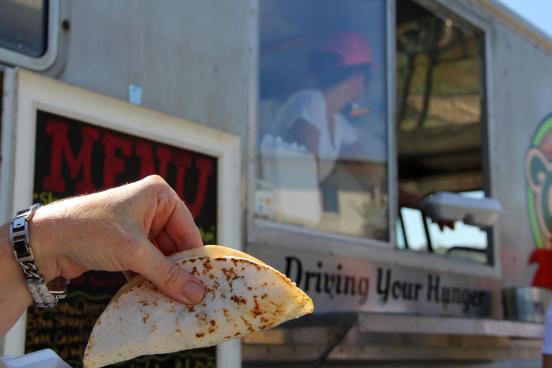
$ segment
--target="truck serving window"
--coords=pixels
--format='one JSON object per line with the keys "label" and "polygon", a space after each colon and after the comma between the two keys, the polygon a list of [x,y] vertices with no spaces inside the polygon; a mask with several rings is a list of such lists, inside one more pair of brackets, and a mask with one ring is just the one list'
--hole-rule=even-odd
{"label": "truck serving window", "polygon": [[485,126],[483,105],[484,97],[484,34],[466,22],[455,17],[439,7],[427,8],[421,6],[415,1],[406,0],[397,2],[397,136],[399,196],[410,200],[399,201],[400,210],[397,231],[398,247],[406,249],[439,253],[489,264],[492,253],[489,247],[488,234],[479,228],[458,222],[431,220],[418,209],[417,202],[428,194],[439,192],[454,192],[471,198],[485,196],[486,185],[483,172],[485,152],[482,144]]}
{"label": "truck serving window", "polygon": [[260,3],[261,10],[260,23],[259,99],[257,127],[257,167],[255,211],[257,217],[293,225],[339,234],[385,241],[389,241],[388,202],[386,64],[386,1],[347,0],[338,2],[331,0],[265,0]]}

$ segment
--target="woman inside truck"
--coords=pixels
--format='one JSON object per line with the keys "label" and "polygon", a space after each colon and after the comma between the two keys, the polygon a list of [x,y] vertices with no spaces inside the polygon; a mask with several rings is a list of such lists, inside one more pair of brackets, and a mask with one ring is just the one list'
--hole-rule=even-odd
{"label": "woman inside truck", "polygon": [[[314,88],[301,90],[292,94],[278,111],[272,123],[272,135],[280,137],[287,142],[294,142],[307,148],[316,158],[318,171],[318,181],[321,187],[324,201],[328,193],[325,189],[325,183],[338,166],[354,176],[363,188],[369,188],[385,181],[386,145],[382,140],[371,135],[359,137],[349,119],[368,113],[367,109],[360,106],[359,102],[368,87],[371,73],[373,69],[371,48],[367,40],[360,34],[351,32],[339,32],[322,43],[321,47],[311,52],[307,68],[312,78]],[[399,187],[399,205],[407,207],[418,208],[421,198]],[[454,222],[443,220],[435,220],[441,230],[445,227],[454,228]]]}
{"label": "woman inside truck", "polygon": [[318,160],[318,179],[321,183],[329,176],[343,151],[347,151],[348,155],[363,154],[367,149],[378,150],[383,159],[385,154],[385,145],[372,138],[373,142],[361,142],[352,125],[344,113],[346,109],[355,114],[354,107],[364,93],[369,77],[372,62],[371,51],[368,43],[359,33],[343,32],[333,36],[311,53],[308,68],[313,80],[314,88],[302,90],[293,94],[278,111],[272,124],[272,135],[281,137],[287,142],[295,142],[307,148]]}

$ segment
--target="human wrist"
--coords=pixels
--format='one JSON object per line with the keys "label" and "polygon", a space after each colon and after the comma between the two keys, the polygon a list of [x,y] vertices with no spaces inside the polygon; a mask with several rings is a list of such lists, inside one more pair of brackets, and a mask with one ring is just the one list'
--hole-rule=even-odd
{"label": "human wrist", "polygon": [[62,246],[61,239],[57,239],[61,236],[63,227],[61,224],[61,217],[55,216],[50,206],[45,206],[37,209],[34,214],[30,222],[29,233],[29,241],[38,270],[47,282],[61,275],[57,263],[57,258],[62,254],[58,248]]}
{"label": "human wrist", "polygon": [[[37,232],[40,235],[39,229],[46,229],[39,221],[35,222],[35,231],[34,240],[39,240],[41,246],[35,246],[35,252],[31,244],[31,231],[32,221],[37,209],[41,207],[38,203],[31,206],[31,207],[18,211],[16,215],[10,224],[9,231],[10,242],[13,246],[15,258],[23,273],[30,293],[37,307],[44,308],[49,308],[54,307],[58,304],[59,300],[66,297],[66,293],[68,281],[58,277],[61,273],[61,267],[58,266],[61,262],[54,257],[49,247],[42,247],[49,244],[43,241],[46,237],[37,236]],[[50,286],[46,285],[50,281],[56,281]]]}

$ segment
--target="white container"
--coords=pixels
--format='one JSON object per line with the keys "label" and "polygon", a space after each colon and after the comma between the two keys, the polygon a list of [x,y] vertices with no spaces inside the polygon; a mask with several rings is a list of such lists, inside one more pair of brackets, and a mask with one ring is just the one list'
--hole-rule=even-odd
{"label": "white container", "polygon": [[319,223],[322,212],[321,198],[318,180],[317,162],[313,154],[305,148],[294,143],[289,144],[283,141],[278,137],[266,136],[261,143],[261,171],[263,181],[270,183],[271,193],[264,193],[261,199],[266,199],[266,195],[272,199],[271,208],[264,208],[265,213],[274,219],[283,222],[309,226],[313,226]]}
{"label": "white container", "polygon": [[68,364],[63,361],[52,349],[45,349],[16,357],[0,357],[0,368],[71,368]]}
{"label": "white container", "polygon": [[462,221],[467,224],[476,226],[483,228],[491,226],[495,224],[502,209],[500,203],[495,198],[474,198],[466,197],[456,193],[444,192],[440,192],[425,197],[421,204],[421,209],[430,217],[434,220],[447,220]]}

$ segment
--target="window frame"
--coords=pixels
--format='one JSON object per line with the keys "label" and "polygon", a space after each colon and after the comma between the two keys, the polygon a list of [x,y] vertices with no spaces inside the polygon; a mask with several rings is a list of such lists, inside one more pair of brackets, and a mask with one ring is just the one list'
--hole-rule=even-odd
{"label": "window frame", "polygon": [[[389,225],[388,232],[388,241],[367,238],[363,239],[358,237],[288,224],[266,219],[255,218],[255,202],[257,170],[256,166],[257,154],[256,138],[257,134],[257,107],[259,100],[258,94],[260,82],[259,73],[259,35],[261,24],[259,3],[263,0],[255,0],[257,19],[255,29],[250,33],[254,34],[254,40],[250,40],[250,44],[255,53],[251,68],[252,72],[253,87],[250,96],[251,100],[249,124],[250,126],[248,167],[249,171],[247,224],[248,226],[247,241],[253,243],[263,243],[278,244],[277,240],[291,244],[296,242],[303,243],[308,243],[310,239],[316,238],[318,249],[332,249],[341,244],[353,245],[362,249],[368,247],[387,248],[392,249],[395,235],[390,226],[394,220],[391,209],[396,199],[388,195],[388,213],[387,217]],[[390,41],[390,37],[395,37],[388,32],[385,38],[385,45],[386,49],[385,56],[388,67],[386,71],[386,96],[387,100],[386,113],[388,122],[393,118],[391,106],[389,100],[394,94],[390,89],[391,67],[390,60],[392,60]],[[389,123],[386,131],[387,137],[387,165],[388,175],[387,192],[392,193],[396,185],[391,178],[393,174],[391,159],[397,153],[389,138],[393,133]],[[386,29],[389,30],[390,26],[394,27],[394,1],[385,1]]]}
{"label": "window frame", "polygon": [[[249,94],[250,102],[248,116],[248,147],[247,164],[248,180],[246,228],[246,244],[283,247],[364,259],[369,259],[413,267],[431,268],[437,271],[461,273],[487,277],[500,277],[500,259],[494,259],[494,255],[498,254],[498,241],[499,225],[493,226],[489,236],[488,248],[491,255],[489,264],[482,264],[451,258],[436,254],[407,251],[396,248],[397,236],[395,228],[398,218],[398,198],[394,195],[388,195],[389,218],[388,241],[365,239],[287,224],[265,219],[256,218],[255,207],[257,168],[257,107],[259,100],[258,94],[260,81],[258,70],[260,57],[259,52],[260,13],[259,4],[261,0],[251,0],[251,5],[256,15],[256,22],[253,22],[248,42],[251,50],[248,61],[251,72]],[[487,86],[492,85],[491,73],[487,72],[491,64],[492,34],[488,21],[472,6],[457,0],[448,1],[438,0],[414,0],[430,10],[444,9],[476,27],[484,34],[482,73],[482,146],[483,174],[485,185],[484,191],[490,195],[494,192],[490,178],[491,160],[494,144],[493,133],[492,106],[487,102],[492,100],[492,96]],[[396,17],[396,0],[390,0],[386,2],[386,39],[387,121],[390,122],[387,127],[387,143],[388,193],[398,193],[398,170],[396,139],[396,53],[396,39],[395,35]]]}
{"label": "window frame", "polygon": [[42,71],[47,69],[53,65],[57,57],[59,48],[60,24],[60,0],[49,0],[48,3],[47,26],[47,41],[46,50],[44,54],[37,58],[8,49],[0,47],[0,63],[3,63],[16,66],[20,66],[37,71]]}
{"label": "window frame", "polygon": [[[482,173],[484,185],[482,189],[489,197],[495,193],[495,184],[492,180],[492,166],[496,135],[494,118],[493,104],[488,101],[494,101],[492,89],[487,87],[492,85],[492,73],[490,72],[492,64],[492,47],[494,34],[492,30],[492,20],[489,15],[482,14],[478,8],[465,3],[460,0],[412,0],[419,5],[435,13],[442,11],[450,13],[473,26],[483,33],[481,73],[481,138],[482,148],[481,146]],[[497,276],[501,274],[500,257],[495,257],[499,252],[499,241],[500,227],[498,223],[489,229],[486,253],[488,263],[480,265],[493,270],[493,274]],[[456,262],[468,262],[466,261],[456,260]],[[452,260],[445,257],[446,260]]]}

